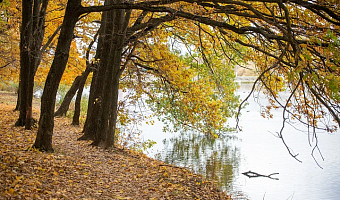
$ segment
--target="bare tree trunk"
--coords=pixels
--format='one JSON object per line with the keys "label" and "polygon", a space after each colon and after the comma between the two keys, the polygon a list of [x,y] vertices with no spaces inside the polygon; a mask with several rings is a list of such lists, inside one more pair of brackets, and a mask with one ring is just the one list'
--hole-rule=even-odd
{"label": "bare tree trunk", "polygon": [[15,111],[19,111],[20,107],[20,82],[21,82],[19,77],[19,85],[17,91],[17,99],[16,106],[14,110]]}
{"label": "bare tree trunk", "polygon": [[77,21],[80,14],[81,6],[81,0],[69,0],[66,9],[64,19],[61,30],[56,50],[54,59],[49,72],[46,80],[44,89],[41,100],[41,113],[39,121],[39,127],[34,145],[32,146],[35,148],[46,151],[53,151],[52,144],[52,137],[54,125],[54,112],[57,90],[68,60],[70,47],[73,36],[73,32]]}
{"label": "bare tree trunk", "polygon": [[118,72],[119,73],[115,75],[113,82],[114,82],[112,90],[112,103],[110,108],[110,112],[109,127],[107,131],[107,133],[105,143],[105,149],[110,148],[114,146],[115,137],[115,133],[117,118],[118,112],[117,107],[118,109],[118,101],[119,89],[119,85],[120,73]]}
{"label": "bare tree trunk", "polygon": [[[106,64],[111,47],[111,37],[113,24],[111,19],[111,21],[108,20],[108,13],[114,11],[105,11],[102,15],[101,25],[101,29],[99,33],[99,37],[98,46],[96,54],[96,58],[100,60],[98,64],[98,68],[94,72],[91,84],[89,99],[88,106],[87,116],[83,132],[85,133],[77,140],[95,140],[96,135],[97,131],[98,121],[98,113],[101,111],[102,95],[103,86],[105,81],[105,76],[107,69]],[[109,0],[105,0],[105,5],[109,5]]]}
{"label": "bare tree trunk", "polygon": [[[92,144],[98,146],[105,148],[110,148],[114,147],[114,140],[115,130],[117,115],[118,95],[119,85],[119,81],[121,73],[121,65],[123,48],[125,40],[126,32],[128,24],[130,17],[131,11],[120,10],[116,10],[109,14],[108,21],[109,21],[112,13],[113,31],[110,47],[111,46],[109,61],[106,65],[108,69],[106,74],[105,83],[103,91],[102,96],[101,112],[99,112],[99,123],[95,139]],[[122,3],[122,0],[115,0],[111,3]]]}
{"label": "bare tree trunk", "polygon": [[32,33],[32,10],[33,2],[32,0],[28,0],[26,1],[22,1],[22,22],[20,38],[20,86],[19,91],[20,101],[19,106],[20,104],[20,110],[19,117],[15,124],[17,126],[25,126],[26,121],[27,103],[28,76],[29,75],[30,61],[30,36]]}
{"label": "bare tree trunk", "polygon": [[[93,140],[94,138],[94,134],[91,130],[93,123],[91,123],[91,120],[95,118],[94,115],[93,110],[93,106],[95,102],[95,94],[96,82],[96,78],[98,73],[96,69],[93,73],[93,75],[90,87],[90,92],[89,96],[88,105],[87,114],[84,126],[82,131],[84,134],[77,140]],[[98,49],[97,50],[98,52]]]}
{"label": "bare tree trunk", "polygon": [[30,40],[30,59],[29,68],[27,76],[28,76],[28,81],[26,94],[27,100],[26,112],[25,129],[29,131],[35,122],[33,118],[32,111],[33,91],[34,89],[34,79],[37,68],[40,62],[42,52],[40,52],[45,33],[45,17],[48,4],[49,0],[34,0],[32,20],[32,32]]}
{"label": "bare tree trunk", "polygon": [[88,76],[91,71],[90,67],[87,67],[85,71],[83,73],[81,77],[81,81],[80,82],[78,91],[75,103],[75,109],[73,117],[72,125],[79,125],[79,120],[81,108],[81,103],[82,95],[84,87],[85,84]]}
{"label": "bare tree trunk", "polygon": [[32,102],[33,98],[34,78],[37,67],[40,61],[41,48],[43,39],[44,37],[45,19],[46,10],[48,5],[49,0],[28,0],[26,1],[22,1],[22,25],[21,29],[20,52],[20,78],[17,108],[15,108],[20,110],[19,118],[16,123],[16,125],[21,126],[25,126],[25,129],[31,129],[34,122],[32,114]]}
{"label": "bare tree trunk", "polygon": [[[109,112],[108,105],[111,102],[107,100],[111,100],[109,90],[108,92],[106,88],[111,85],[111,78],[113,66],[110,63],[110,56],[112,47],[114,19],[113,18],[115,10],[111,10],[103,13],[104,23],[104,38],[103,49],[105,49],[105,53],[103,50],[101,53],[100,65],[99,72],[96,78],[96,91],[95,89],[96,95],[95,103],[92,107],[92,116],[97,118],[93,121],[92,120],[90,125],[92,133],[94,133],[94,139],[92,145],[97,146],[103,146],[103,131],[106,130],[108,124],[107,119],[107,112]],[[105,1],[110,3],[113,1]],[[97,113],[97,116],[93,115],[95,113]]]}

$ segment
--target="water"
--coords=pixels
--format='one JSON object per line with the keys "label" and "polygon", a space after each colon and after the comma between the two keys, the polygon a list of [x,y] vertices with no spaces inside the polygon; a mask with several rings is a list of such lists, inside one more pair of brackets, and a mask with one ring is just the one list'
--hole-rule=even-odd
{"label": "water", "polygon": [[[213,140],[196,133],[178,133],[174,134],[162,132],[162,123],[158,121],[154,126],[143,126],[143,136],[145,140],[152,139],[158,143],[146,153],[151,156],[161,159],[169,163],[190,168],[197,172],[217,181],[218,186],[239,199],[267,199],[271,200],[294,199],[302,199],[317,200],[322,199],[335,200],[340,198],[340,159],[339,153],[340,149],[340,131],[332,134],[324,133],[318,133],[318,145],[324,158],[324,162],[318,152],[313,153],[315,158],[323,169],[318,166],[311,154],[312,148],[308,143],[308,137],[306,132],[298,131],[296,128],[304,128],[295,123],[295,127],[286,126],[283,135],[288,145],[298,156],[302,163],[295,160],[289,154],[281,139],[277,138],[276,134],[282,126],[282,110],[273,110],[273,119],[265,119],[260,116],[260,107],[258,100],[265,106],[265,99],[261,96],[257,98],[252,98],[248,101],[249,105],[243,110],[240,120],[242,131],[237,133],[231,133],[223,137]],[[264,177],[249,178],[241,173],[249,170],[265,175],[273,173],[280,173],[272,177],[280,180],[275,180]],[[243,85],[238,92],[242,100],[248,94],[250,85]]]}

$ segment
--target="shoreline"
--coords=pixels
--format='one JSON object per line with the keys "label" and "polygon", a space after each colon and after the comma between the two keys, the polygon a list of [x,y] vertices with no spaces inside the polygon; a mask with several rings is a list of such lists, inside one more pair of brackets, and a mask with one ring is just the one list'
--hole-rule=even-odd
{"label": "shoreline", "polygon": [[[81,136],[81,127],[71,125],[71,119],[63,117],[55,119],[53,141],[54,153],[44,153],[30,148],[34,142],[37,129],[26,130],[22,127],[14,127],[15,120],[18,116],[18,112],[14,112],[16,101],[15,93],[0,91],[0,114],[1,118],[0,135],[0,177],[0,183],[3,187],[0,190],[1,197],[7,199],[44,199],[48,198],[87,199],[232,199],[227,193],[217,189],[211,181],[207,180],[200,174],[195,174],[187,169],[165,163],[148,157],[144,154],[125,149],[116,148],[110,151],[90,146],[88,141],[77,141],[76,139]],[[37,101],[34,105],[34,118],[38,119],[39,111]]]}

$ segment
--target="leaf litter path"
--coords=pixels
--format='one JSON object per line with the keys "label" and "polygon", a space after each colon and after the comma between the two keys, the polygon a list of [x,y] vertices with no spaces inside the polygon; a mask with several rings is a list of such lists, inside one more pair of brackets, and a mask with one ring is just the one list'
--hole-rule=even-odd
{"label": "leaf litter path", "polygon": [[[14,124],[18,116],[18,112],[14,112],[15,104],[3,98],[7,95],[0,94],[0,199],[232,199],[226,193],[216,189],[212,183],[206,180],[200,175],[194,174],[186,169],[168,165],[162,162],[149,158],[142,154],[127,150],[117,149],[113,151],[107,151],[89,146],[89,142],[77,141],[77,138],[81,136],[81,128],[70,125],[71,121],[67,118],[56,118],[53,139],[54,153],[45,153],[30,149],[34,141],[37,129],[25,131],[23,127],[15,127]],[[33,117],[38,118],[38,112],[35,108]]]}

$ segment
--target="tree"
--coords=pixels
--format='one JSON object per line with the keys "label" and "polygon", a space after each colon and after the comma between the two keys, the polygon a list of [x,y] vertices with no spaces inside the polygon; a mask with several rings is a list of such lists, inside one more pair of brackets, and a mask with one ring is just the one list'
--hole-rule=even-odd
{"label": "tree", "polygon": [[[17,107],[20,112],[16,125],[21,126],[25,126],[26,129],[30,129],[34,121],[32,117],[32,105],[34,81],[34,78],[38,69],[38,67],[42,61],[45,52],[50,46],[60,29],[60,27],[56,27],[55,29],[48,38],[45,38],[45,22],[48,4],[50,2],[47,0],[41,1],[22,1],[22,21],[20,34],[20,76],[18,98],[18,103]],[[44,40],[46,40],[45,44],[43,45]]]}
{"label": "tree", "polygon": [[83,74],[78,76],[74,79],[74,80],[70,88],[66,94],[60,106],[56,112],[55,111],[54,116],[65,116],[69,108],[69,106],[73,98],[80,86],[81,81],[83,76]]}
{"label": "tree", "polygon": [[[22,27],[20,31],[21,37],[21,53],[22,61],[20,69],[21,71],[19,81],[18,101],[16,110],[21,110],[16,125],[22,126],[26,125],[26,129],[30,129],[33,122],[31,114],[31,103],[33,95],[33,88],[35,84],[41,84],[46,78],[48,67],[47,67],[50,63],[51,58],[50,53],[54,52],[54,44],[60,30],[61,18],[59,17],[63,11],[64,3],[61,1],[56,1],[49,3],[50,2],[45,0],[43,1],[28,1],[22,2],[25,6],[22,8],[21,2],[13,2],[9,3],[9,13],[13,12],[13,8],[17,9],[18,11],[22,13]],[[11,16],[11,20],[6,20],[10,22],[11,27],[15,27],[19,26],[18,17],[12,14],[8,14]],[[73,54],[70,64],[71,66],[73,60],[78,58],[78,56]],[[24,84],[19,83],[23,80]],[[26,123],[26,117],[27,119],[29,123]],[[6,62],[10,64],[14,62]],[[42,66],[39,69],[38,66]]]}
{"label": "tree", "polygon": [[30,65],[29,50],[32,46],[29,46],[30,42],[30,35],[32,34],[32,30],[33,24],[31,23],[32,19],[32,8],[33,2],[31,1],[23,1],[22,4],[22,25],[20,39],[20,71],[21,77],[20,75],[19,90],[20,109],[20,113],[18,121],[17,120],[16,125],[21,126],[25,125],[27,109],[29,102],[27,102],[27,97],[28,85],[30,74]]}
{"label": "tree", "polygon": [[[111,148],[114,143],[114,138],[117,116],[118,96],[119,80],[122,72],[121,65],[121,61],[126,34],[131,12],[131,10],[116,10],[108,11],[103,13],[103,33],[106,35],[102,47],[110,54],[105,54],[103,50],[101,52],[102,56],[100,62],[100,70],[105,73],[102,85],[101,92],[98,100],[99,114],[97,122],[97,127],[94,140],[92,145],[101,146],[105,148]],[[122,3],[122,1],[109,1],[108,5],[115,3]]]}
{"label": "tree", "polygon": [[68,1],[65,13],[64,20],[62,25],[54,59],[47,77],[46,80],[45,85],[41,99],[41,113],[39,121],[39,127],[34,145],[32,146],[35,148],[47,151],[53,151],[52,144],[52,137],[54,124],[53,120],[54,118],[54,114],[55,100],[59,84],[66,66],[68,59],[70,47],[73,37],[73,33],[75,25],[81,13],[77,10],[81,7],[81,0],[71,0]]}
{"label": "tree", "polygon": [[0,78],[4,84],[15,80],[18,78],[19,64],[20,60],[19,55],[19,49],[20,37],[18,33],[18,29],[16,25],[18,23],[20,16],[20,12],[11,4],[7,1],[1,2],[0,33]]}
{"label": "tree", "polygon": [[44,38],[45,18],[47,8],[48,4],[48,0],[42,1],[22,1],[22,21],[20,41],[20,67],[19,98],[19,106],[20,113],[18,121],[17,120],[16,125],[21,126],[25,125],[25,129],[30,129],[33,123],[32,112],[33,86],[34,88],[34,78],[36,70],[40,62],[41,53],[40,50]]}
{"label": "tree", "polygon": [[81,103],[82,95],[85,84],[86,81],[88,76],[91,71],[91,69],[89,66],[84,72],[81,77],[81,80],[79,86],[75,103],[75,109],[73,117],[72,125],[79,125],[79,120],[81,108]]}
{"label": "tree", "polygon": [[90,72],[92,72],[95,67],[93,66],[97,65],[93,62],[90,62],[90,52],[93,46],[97,39],[99,33],[101,29],[99,27],[99,29],[95,35],[93,41],[90,43],[86,52],[85,59],[86,57],[86,69],[82,75],[82,80],[81,78],[80,84],[77,95],[75,103],[75,110],[72,123],[74,125],[79,125],[80,108],[82,95],[85,84],[85,83]]}
{"label": "tree", "polygon": [[[167,60],[172,60],[177,58],[169,52],[166,56],[166,51],[171,51],[165,46],[164,39],[169,36],[163,32],[167,31],[165,27],[160,26],[163,20],[168,21],[174,20],[171,16],[164,16],[160,19],[151,18],[147,19],[147,12],[142,12],[140,13],[135,13],[136,17],[130,22],[131,26],[127,28],[127,33],[124,38],[127,38],[124,49],[126,49],[119,60],[125,60],[125,62],[120,69],[121,73],[127,70],[127,74],[137,73],[137,84],[134,84],[133,81],[129,83],[132,88],[135,88],[137,96],[144,92],[148,93],[150,95],[151,90],[143,88],[144,83],[141,80],[141,69],[146,70],[148,75],[149,74],[162,80],[166,79],[165,76],[171,76],[170,73],[171,67],[177,70],[173,70],[172,73],[183,70],[187,66],[181,66],[178,62],[175,67],[173,62],[167,62]],[[104,77],[109,71],[105,68],[105,64],[108,55],[103,53],[97,55],[104,55],[104,58],[99,58],[100,62],[98,72],[93,78],[91,87],[88,114],[84,130],[84,134],[80,139],[89,139],[94,140],[93,145],[99,145],[100,142],[95,142],[96,134],[105,134],[106,127],[99,131],[99,126],[103,123],[105,123],[101,126],[105,127],[112,122],[109,120],[99,120],[95,116],[102,112],[107,112],[102,108],[106,109],[110,103],[111,99],[103,96],[108,93],[99,91],[105,91],[104,87],[104,83],[108,83],[107,78]],[[164,55],[157,56],[153,55],[153,51],[158,51],[153,47],[146,47],[147,39],[143,39],[146,41],[141,45],[128,45],[137,40],[141,43],[141,39],[145,34],[149,38],[162,37],[161,41],[154,41],[154,43],[159,43],[158,48],[165,52]],[[110,39],[108,37],[112,34],[104,32],[103,34],[106,38],[101,44],[106,47],[99,46],[98,51],[102,48],[109,52],[109,48],[116,48],[109,43]],[[146,58],[155,57],[153,61],[146,61],[146,63],[150,63],[160,68],[158,69],[151,67],[150,64],[143,64],[139,61],[145,62]],[[117,111],[116,107],[109,115],[113,118],[117,118]],[[142,34],[130,34],[137,30],[136,27],[144,29]],[[157,30],[162,33],[158,36],[156,36],[148,33]],[[116,82],[117,87],[114,90],[117,94],[120,82]],[[183,79],[181,84],[185,84],[183,81],[188,80],[188,77]],[[214,120],[218,123],[226,120]],[[124,85],[128,85],[125,77]],[[142,20],[147,21],[141,25]],[[150,53],[147,49],[153,49]],[[128,64],[129,60],[134,64]],[[176,81],[181,82],[180,78]],[[216,108],[208,109],[206,110],[212,110]],[[114,130],[112,134],[112,138],[114,135]],[[150,26],[147,28],[143,27],[145,26]],[[161,69],[165,67],[169,69]],[[178,70],[179,66],[182,70]],[[174,82],[170,84],[174,86]],[[194,112],[193,110],[187,114]],[[113,144],[108,145],[112,146]]]}
{"label": "tree", "polygon": [[85,57],[86,67],[85,71],[80,75],[77,76],[74,80],[71,86],[65,96],[62,103],[54,115],[57,116],[62,116],[66,115],[67,112],[70,104],[77,91],[78,91],[76,100],[75,105],[75,110],[72,124],[77,125],[79,125],[80,105],[83,89],[87,80],[88,76],[93,70],[94,63],[90,61],[90,54],[92,47],[96,41],[98,36],[99,30],[98,30],[93,39],[88,46],[87,49]]}
{"label": "tree", "polygon": [[[65,21],[72,21],[67,28],[73,27],[77,17],[85,13],[107,11],[107,16],[122,19],[122,15],[128,16],[127,12],[137,13],[137,18],[131,26],[125,29],[125,25],[117,21],[105,24],[105,28],[111,33],[111,27],[116,27],[112,31],[119,38],[124,35],[121,41],[115,41],[111,44],[111,36],[105,41],[108,48],[104,48],[107,52],[111,52],[109,56],[100,61],[100,66],[105,66],[105,59],[111,59],[112,68],[103,69],[106,74],[104,90],[100,99],[94,98],[95,101],[104,100],[108,97],[117,95],[120,72],[123,68],[119,68],[123,52],[131,52],[132,48],[128,44],[140,43],[142,37],[153,37],[152,33],[163,24],[164,28],[171,23],[171,28],[165,28],[163,32],[171,33],[173,29],[180,30],[182,25],[190,26],[194,25],[199,27],[197,48],[204,61],[214,48],[228,57],[228,51],[224,51],[225,47],[229,49],[239,50],[241,45],[248,48],[244,61],[255,61],[260,75],[257,82],[261,81],[273,101],[284,108],[284,113],[290,113],[291,117],[298,119],[307,126],[332,131],[336,126],[327,126],[323,128],[317,126],[317,119],[328,114],[334,119],[338,126],[340,126],[339,113],[339,81],[338,77],[339,71],[339,14],[337,10],[339,6],[337,2],[313,2],[300,0],[284,1],[216,1],[202,1],[198,2],[186,1],[147,1],[132,3],[106,2],[104,6],[93,6],[81,7],[79,2],[69,1],[68,4],[72,4],[78,9],[73,15],[65,13]],[[113,102],[101,102],[101,106],[111,111],[107,112],[100,112],[99,131],[95,139],[94,145],[106,144],[103,147],[109,147],[113,142],[102,141],[104,135],[108,138],[113,139],[112,131],[104,134],[105,130],[114,129],[116,101],[114,97]],[[57,61],[64,61],[58,64],[66,65],[67,56],[62,60],[58,57],[60,52],[56,51],[56,55],[49,74],[57,72],[58,77],[62,75],[64,66],[59,66],[57,71]],[[40,120],[50,122],[40,124],[38,134],[48,131],[48,136],[52,134],[53,122],[48,114]],[[291,96],[287,102],[282,103],[277,97],[284,84],[291,88]],[[53,92],[47,96],[52,97],[58,88],[50,84],[58,85],[59,79],[50,77],[46,82],[44,93],[53,88]],[[47,102],[45,97],[42,102],[42,113],[49,112],[54,108],[54,101]],[[148,60],[138,59],[143,52],[137,50],[133,56],[141,62],[152,63]],[[139,67],[144,66],[145,70],[150,70],[157,74],[158,69],[140,63]],[[116,43],[126,41],[126,49]],[[64,46],[66,51],[66,43],[59,40],[60,45]],[[152,39],[143,41],[152,44]],[[184,37],[184,41],[190,41],[189,37]],[[72,30],[68,29],[67,34],[71,35]],[[210,48],[204,44],[211,43]],[[118,35],[117,27],[121,27]],[[208,35],[202,38],[202,33]],[[283,121],[287,122],[285,114]],[[301,120],[303,115],[307,120]],[[44,131],[40,127],[44,124]],[[143,48],[153,45],[141,46]],[[167,41],[165,36],[162,41]],[[315,138],[315,133],[310,135]],[[112,121],[108,120],[110,115]],[[279,136],[283,139],[281,132]]]}

